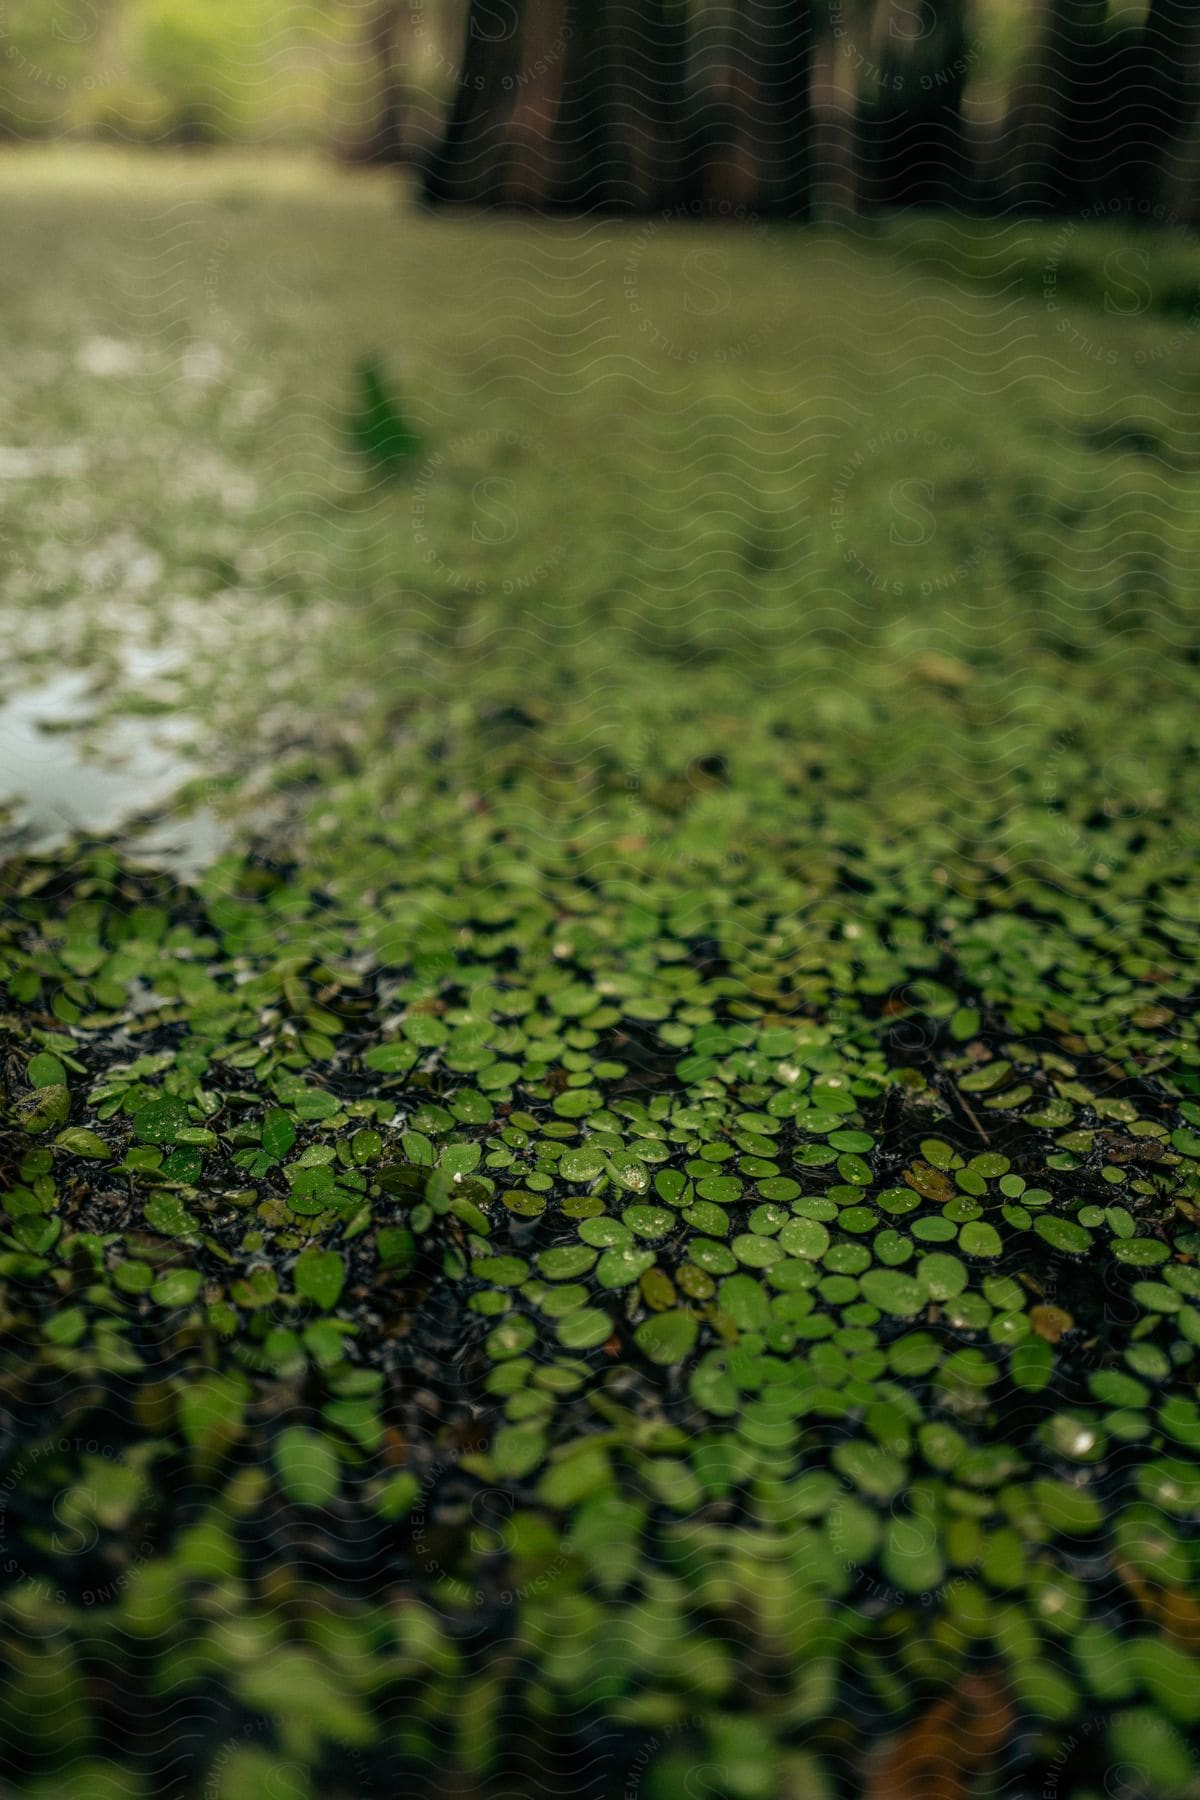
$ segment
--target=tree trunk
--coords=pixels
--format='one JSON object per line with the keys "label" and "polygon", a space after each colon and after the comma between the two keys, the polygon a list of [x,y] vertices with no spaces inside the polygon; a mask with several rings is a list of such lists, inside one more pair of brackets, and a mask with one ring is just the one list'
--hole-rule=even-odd
{"label": "tree trunk", "polygon": [[548,205],[561,184],[561,157],[554,139],[572,47],[574,26],[563,0],[524,0],[519,23],[517,66],[511,79],[514,97],[498,159],[497,185],[502,203],[538,208]]}
{"label": "tree trunk", "polygon": [[813,40],[811,9],[803,0],[745,0],[738,48],[735,166],[751,170],[751,202],[756,211],[794,218],[806,217],[810,209],[812,128],[811,87]]}
{"label": "tree trunk", "polygon": [[930,0],[884,0],[875,9],[864,74],[868,89],[858,117],[862,204],[869,207],[966,205],[973,196],[963,120],[963,97],[969,65],[965,8],[961,0],[935,7]]}
{"label": "tree trunk", "polygon": [[814,207],[840,217],[855,212],[858,202],[855,164],[857,139],[856,86],[837,36],[830,32],[816,45],[812,80]]}
{"label": "tree trunk", "polygon": [[520,0],[470,0],[462,62],[446,131],[426,170],[423,195],[430,204],[498,204],[504,199],[509,120],[512,114],[519,66]]}
{"label": "tree trunk", "polygon": [[372,128],[360,152],[361,160],[374,164],[394,164],[405,160],[403,89],[397,65],[397,46],[401,9],[398,0],[383,0],[372,13],[365,37],[365,48],[374,83],[374,114]]}
{"label": "tree trunk", "polygon": [[1179,191],[1187,148],[1200,100],[1200,9],[1195,0],[1151,0],[1143,29],[1130,51],[1122,85],[1121,104],[1111,126],[1116,147],[1114,187],[1136,216],[1153,220],[1157,211],[1171,210],[1168,196]]}
{"label": "tree trunk", "polygon": [[[529,195],[531,202],[577,210],[648,210],[669,204],[681,187],[685,133],[686,0],[569,0],[558,8],[558,30],[552,50],[556,65],[537,122],[547,142],[545,186],[540,196]],[[527,71],[531,64],[528,28],[523,42],[522,61]]]}
{"label": "tree trunk", "polygon": [[1019,210],[1070,212],[1083,210],[1105,197],[1101,160],[1110,121],[1104,117],[1104,73],[1108,0],[1044,0],[1042,26],[1037,46],[1016,89],[1004,135],[1005,199]]}
{"label": "tree trunk", "polygon": [[813,118],[811,87],[813,52],[812,10],[807,0],[744,0],[727,6],[705,45],[698,79],[699,101],[691,151],[691,188],[715,211],[741,210],[792,218],[806,217],[811,205]]}
{"label": "tree trunk", "polygon": [[[812,40],[809,0],[746,0],[742,21],[731,31],[714,80],[697,83],[689,76],[688,0],[512,0],[512,26],[499,45],[486,43],[478,28],[484,7],[472,3],[460,82],[444,138],[426,177],[426,195],[432,202],[467,201],[595,210],[651,211],[691,201],[744,206],[800,217],[808,209],[811,121],[809,74]],[[710,102],[702,113],[694,105],[697,88]]]}
{"label": "tree trunk", "polygon": [[[622,128],[632,110],[630,88],[636,84],[637,43],[627,27],[635,22],[636,0],[569,0],[568,11],[572,29],[570,65],[566,73],[553,135],[562,173],[553,198],[572,209],[591,211],[636,205],[635,146]],[[644,136],[645,119],[633,129]]]}
{"label": "tree trunk", "polygon": [[686,196],[690,127],[687,88],[689,33],[687,0],[623,0],[614,9],[613,27],[617,42],[624,38],[623,58],[630,74],[619,90],[614,124],[629,146],[629,173],[634,203],[641,210],[677,203]]}

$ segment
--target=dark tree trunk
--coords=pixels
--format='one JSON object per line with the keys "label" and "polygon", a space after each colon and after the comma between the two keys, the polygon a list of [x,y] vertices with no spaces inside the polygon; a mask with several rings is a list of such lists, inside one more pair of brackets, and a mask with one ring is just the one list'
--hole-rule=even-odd
{"label": "dark tree trunk", "polygon": [[514,41],[513,67],[500,80],[511,84],[512,104],[501,130],[501,141],[496,150],[493,198],[504,204],[541,208],[551,203],[561,184],[561,153],[555,137],[574,46],[576,27],[566,0],[522,0]]}
{"label": "dark tree trunk", "polygon": [[513,30],[506,35],[504,56],[483,54],[469,41],[459,91],[444,144],[429,183],[430,197],[589,210],[643,210],[669,202],[682,181],[686,127],[685,83],[686,29],[683,0],[523,0],[513,8]]}
{"label": "dark tree trunk", "polygon": [[579,54],[572,62],[557,134],[566,151],[561,197],[566,204],[646,211],[682,204],[701,195],[697,139],[689,92],[690,39],[687,0],[573,0]]}
{"label": "dark tree trunk", "polygon": [[808,0],[745,0],[742,21],[730,35],[714,76],[698,83],[691,74],[687,0],[520,0],[502,47],[482,45],[476,25],[482,7],[472,5],[463,70],[447,130],[427,176],[426,196],[435,203],[459,200],[592,210],[650,211],[690,202],[714,205],[727,202],[799,217],[808,210],[810,155],[809,75],[812,38]]}
{"label": "dark tree trunk", "polygon": [[643,145],[652,121],[637,113],[640,49],[637,34],[638,0],[567,0],[572,36],[570,64],[566,72],[554,132],[560,176],[552,199],[577,210],[631,209],[638,204],[639,165],[647,161]]}
{"label": "dark tree trunk", "polygon": [[759,208],[795,219],[808,217],[812,206],[814,170],[813,163],[815,137],[812,86],[815,35],[811,7],[807,0],[792,0],[790,5],[776,6],[775,38],[762,90],[770,108],[774,149],[773,163],[765,172]]}
{"label": "dark tree trunk", "polygon": [[812,10],[807,0],[739,0],[724,7],[722,20],[703,35],[695,82],[695,116],[689,140],[689,193],[716,211],[741,210],[794,218],[807,217],[811,204],[813,121],[811,86],[813,55]]}
{"label": "dark tree trunk", "polygon": [[1108,63],[1107,0],[1044,0],[1042,28],[1037,46],[1016,88],[1004,134],[1005,191],[1007,203],[1022,211],[1079,212],[1103,200],[1105,188],[1102,166],[1106,142],[1110,142],[1111,118],[1105,116],[1110,93],[1112,63]]}
{"label": "dark tree trunk", "polygon": [[1187,136],[1173,149],[1168,165],[1170,178],[1164,185],[1164,201],[1169,207],[1173,218],[1178,217],[1189,229],[1200,229],[1200,117],[1196,117]]}
{"label": "dark tree trunk", "polygon": [[430,204],[497,204],[504,199],[509,123],[513,110],[520,51],[521,0],[470,0],[461,68],[445,133],[427,168],[423,191]]}
{"label": "dark tree trunk", "polygon": [[732,72],[731,139],[726,156],[734,179],[744,186],[748,202],[759,212],[798,218],[806,216],[810,205],[812,128],[811,87],[813,37],[810,7],[794,0],[744,0],[740,13]]}
{"label": "dark tree trunk", "polygon": [[1170,197],[1185,185],[1183,169],[1200,98],[1200,7],[1195,0],[1151,0],[1142,30],[1127,51],[1119,102],[1112,117],[1113,155],[1112,185],[1115,192],[1135,216],[1153,221],[1157,213],[1171,210]]}
{"label": "dark tree trunk", "polygon": [[813,205],[841,214],[852,205],[853,197],[848,179],[852,159],[853,115],[845,102],[845,89],[840,77],[838,46],[830,34],[818,41],[814,51],[812,87],[812,162],[814,174]]}
{"label": "dark tree trunk", "polygon": [[972,180],[964,133],[963,98],[969,66],[965,10],[962,2],[934,4],[934,0],[885,0],[876,7],[864,77],[867,89],[859,114],[860,193],[864,207],[965,206],[972,197]]}

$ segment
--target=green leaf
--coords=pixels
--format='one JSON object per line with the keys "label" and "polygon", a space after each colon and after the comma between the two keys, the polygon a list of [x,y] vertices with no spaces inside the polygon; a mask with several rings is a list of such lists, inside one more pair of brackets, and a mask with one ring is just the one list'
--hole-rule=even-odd
{"label": "green leaf", "polygon": [[175,1097],[167,1096],[141,1107],[133,1116],[134,1135],[143,1143],[162,1145],[174,1145],[178,1140],[180,1131],[188,1125],[188,1110],[185,1102]]}
{"label": "green leaf", "polygon": [[295,1127],[289,1114],[281,1108],[271,1108],[265,1115],[262,1133],[262,1146],[265,1152],[280,1161],[289,1153],[296,1141]]}
{"label": "green leaf", "polygon": [[46,1133],[58,1126],[64,1125],[70,1114],[71,1099],[66,1085],[51,1084],[39,1088],[19,1102],[16,1117],[25,1130],[34,1134]]}
{"label": "green leaf", "polygon": [[598,1347],[612,1334],[612,1323],[607,1314],[597,1308],[580,1307],[560,1319],[557,1328],[558,1339],[567,1349],[582,1350]]}
{"label": "green leaf", "polygon": [[366,1052],[363,1058],[364,1066],[378,1073],[402,1073],[412,1068],[417,1060],[417,1052],[408,1042],[395,1042],[376,1046]]}
{"label": "green leaf", "polygon": [[293,1273],[293,1281],[296,1292],[327,1312],[336,1305],[344,1287],[346,1272],[344,1260],[338,1252],[330,1250],[308,1249],[298,1257]]}
{"label": "green leaf", "polygon": [[990,1258],[1001,1255],[1003,1247],[1000,1237],[994,1227],[984,1221],[972,1221],[963,1225],[960,1231],[958,1242],[964,1254],[982,1258]]}
{"label": "green leaf", "polygon": [[328,1505],[337,1495],[341,1481],[341,1463],[331,1443],[323,1434],[299,1426],[288,1428],[281,1432],[274,1445],[274,1459],[282,1490],[286,1497],[298,1505],[315,1508]]}
{"label": "green leaf", "polygon": [[395,479],[406,470],[420,453],[421,447],[418,436],[403,414],[398,399],[391,388],[385,368],[378,359],[369,358],[360,365],[358,372],[358,402],[349,419],[350,434],[356,447],[377,474],[387,479]]}
{"label": "green leaf", "polygon": [[87,1328],[87,1315],[80,1306],[64,1308],[48,1319],[43,1328],[44,1335],[50,1342],[63,1347],[74,1345],[85,1335]]}
{"label": "green leaf", "polygon": [[376,1243],[381,1265],[391,1272],[406,1274],[414,1264],[416,1255],[416,1240],[412,1231],[407,1226],[383,1227],[377,1232]]}
{"label": "green leaf", "polygon": [[585,1441],[573,1448],[546,1471],[538,1485],[538,1498],[544,1505],[560,1510],[571,1508],[612,1484],[612,1473],[607,1452],[602,1445]]}
{"label": "green leaf", "polygon": [[817,1220],[806,1218],[793,1218],[780,1230],[778,1242],[789,1255],[817,1261],[824,1255],[831,1241],[827,1228]]}
{"label": "green leaf", "polygon": [[1170,1255],[1167,1246],[1158,1240],[1147,1238],[1115,1239],[1110,1247],[1113,1255],[1118,1260],[1136,1267],[1151,1267],[1166,1261]]}
{"label": "green leaf", "polygon": [[545,1432],[536,1425],[510,1425],[501,1428],[494,1437],[491,1448],[491,1459],[497,1475],[501,1481],[518,1481],[530,1474],[544,1459],[547,1441]]}
{"label": "green leaf", "polygon": [[112,1160],[113,1153],[105,1142],[93,1131],[79,1126],[61,1131],[55,1139],[56,1147],[74,1155],[91,1160]]}
{"label": "green leaf", "polygon": [[160,1305],[171,1308],[187,1305],[195,1300],[202,1284],[202,1277],[199,1271],[182,1269],[167,1272],[156,1281],[151,1291],[153,1299]]}
{"label": "green leaf", "polygon": [[912,1318],[924,1307],[928,1295],[921,1282],[894,1269],[881,1268],[867,1271],[860,1279],[860,1286],[864,1297],[873,1305],[895,1317]]}
{"label": "green leaf", "polygon": [[180,1424],[185,1440],[195,1448],[211,1448],[231,1442],[241,1433],[245,1408],[249,1398],[250,1388],[246,1378],[239,1373],[230,1374],[212,1373],[190,1381],[179,1398]]}
{"label": "green leaf", "polygon": [[714,1415],[725,1417],[737,1412],[740,1402],[737,1386],[729,1373],[727,1359],[721,1352],[713,1351],[703,1358],[692,1373],[689,1386],[692,1397],[698,1404]]}
{"label": "green leaf", "polygon": [[36,1089],[66,1085],[66,1071],[60,1059],[46,1051],[31,1058],[26,1069],[26,1080]]}
{"label": "green leaf", "polygon": [[600,1153],[586,1148],[565,1151],[559,1162],[559,1169],[564,1179],[577,1183],[591,1183],[604,1169],[604,1162]]}
{"label": "green leaf", "polygon": [[1034,1231],[1051,1247],[1069,1254],[1082,1254],[1090,1249],[1092,1242],[1091,1234],[1083,1227],[1073,1221],[1052,1215],[1042,1215],[1034,1220]]}
{"label": "green leaf", "polygon": [[638,1326],[634,1334],[635,1342],[644,1355],[657,1364],[668,1365],[679,1363],[687,1357],[694,1346],[698,1335],[698,1322],[692,1315],[676,1309],[648,1319]]}
{"label": "green leaf", "polygon": [[751,1331],[765,1329],[769,1316],[767,1296],[760,1282],[746,1274],[734,1274],[720,1281],[719,1293],[721,1310],[729,1316],[740,1330]]}
{"label": "green leaf", "polygon": [[968,1271],[958,1258],[944,1253],[932,1253],[920,1258],[917,1269],[917,1278],[933,1300],[944,1300],[952,1298],[961,1293],[967,1285]]}
{"label": "green leaf", "polygon": [[175,1237],[184,1237],[199,1231],[199,1224],[177,1195],[166,1193],[153,1195],[147,1202],[144,1211],[146,1220],[152,1229],[165,1235]]}
{"label": "green leaf", "polygon": [[436,1153],[430,1139],[423,1133],[413,1130],[407,1130],[402,1135],[402,1144],[409,1163],[422,1167],[434,1168],[436,1160]]}
{"label": "green leaf", "polygon": [[596,1267],[595,1278],[603,1288],[613,1290],[633,1285],[655,1262],[655,1254],[652,1250],[640,1251],[631,1247],[606,1251]]}
{"label": "green leaf", "polygon": [[929,1594],[939,1586],[945,1576],[945,1566],[933,1522],[921,1513],[894,1510],[888,1524],[881,1552],[881,1563],[885,1577],[903,1592],[911,1594]]}

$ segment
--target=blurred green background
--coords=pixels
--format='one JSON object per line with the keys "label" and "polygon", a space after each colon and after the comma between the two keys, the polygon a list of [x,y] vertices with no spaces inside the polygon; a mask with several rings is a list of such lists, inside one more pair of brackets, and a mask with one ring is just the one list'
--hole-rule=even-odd
{"label": "blurred green background", "polygon": [[[466,20],[465,0],[48,0],[4,0],[0,11],[0,137],[90,136],[147,143],[263,143],[320,145],[348,158],[370,152],[384,99],[385,67],[403,86],[407,148],[417,152],[435,133],[455,76]],[[1029,35],[1036,0],[978,0],[970,15],[971,51],[968,83],[974,105],[984,112],[997,107]],[[815,9],[817,36],[842,41],[860,6],[823,0]],[[1115,0],[1109,11],[1110,27],[1144,12],[1137,0]],[[699,0],[693,12],[717,12],[710,0]]]}

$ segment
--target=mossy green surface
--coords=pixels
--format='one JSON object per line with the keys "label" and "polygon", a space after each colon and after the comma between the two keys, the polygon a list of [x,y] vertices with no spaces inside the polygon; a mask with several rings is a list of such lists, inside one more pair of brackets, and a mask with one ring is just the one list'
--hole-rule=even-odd
{"label": "mossy green surface", "polygon": [[[231,846],[190,884],[146,864],[142,832],[9,856],[1,947],[5,1027],[0,1724],[15,1793],[312,1797],[417,1792],[884,1796],[948,1757],[964,1794],[1100,1794],[1116,1768],[1132,1796],[1195,1793],[1200,1302],[1200,1083],[1196,773],[1194,335],[1170,309],[1123,319],[1082,297],[1071,341],[1026,274],[1054,231],[999,229],[1015,288],[951,279],[916,224],[872,237],[419,219],[381,182],[111,160],[73,195],[56,159],[2,172],[0,202],[24,278],[6,287],[6,396],[30,403],[29,475],[12,484],[6,553],[16,684],[77,667],[97,682],[97,739],[128,713],[189,723],[197,776],[179,804],[218,811]],[[418,466],[380,472],[349,430],[363,364],[390,371]],[[684,305],[702,255],[729,301]]]}

